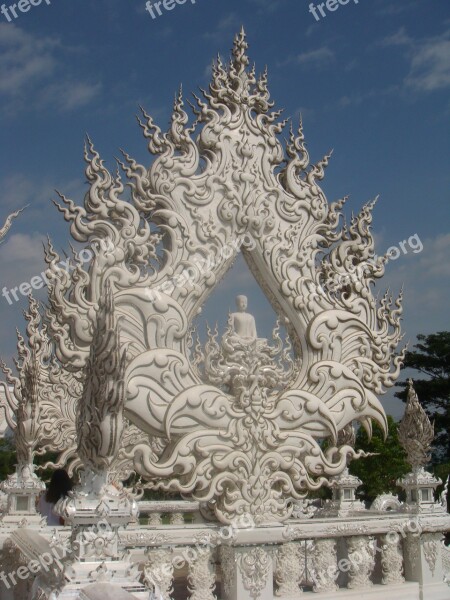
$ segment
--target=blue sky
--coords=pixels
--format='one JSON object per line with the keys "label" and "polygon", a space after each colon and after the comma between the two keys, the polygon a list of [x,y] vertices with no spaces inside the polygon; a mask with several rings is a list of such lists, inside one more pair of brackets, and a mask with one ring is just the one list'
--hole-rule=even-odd
{"label": "blue sky", "polygon": [[[250,57],[261,71],[268,64],[271,95],[288,116],[303,115],[309,150],[315,161],[331,148],[335,148],[323,187],[330,201],[350,193],[349,210],[358,210],[363,203],[380,194],[374,225],[379,254],[416,234],[424,246],[420,253],[406,245],[407,252],[390,265],[380,288],[391,286],[395,291],[405,283],[405,338],[413,341],[417,334],[450,329],[449,315],[450,275],[449,135],[450,105],[450,3],[439,0],[354,0],[316,21],[303,0],[190,0],[152,20],[143,0],[50,0],[9,21],[0,14],[0,174],[1,222],[13,210],[29,204],[1,246],[1,287],[13,288],[43,271],[42,242],[48,233],[60,248],[68,248],[68,228],[50,202],[55,187],[81,203],[84,189],[83,137],[87,131],[111,169],[120,146],[146,165],[151,160],[134,118],[140,103],[164,126],[168,121],[174,93],[182,82],[186,94],[208,84],[211,59],[218,53],[227,58],[234,35],[243,23],[248,35]],[[237,292],[245,292],[264,335],[276,318],[239,260],[203,313],[208,320],[225,316]],[[25,298],[11,305],[0,296],[0,353],[10,363],[14,350],[15,325],[22,327],[21,312],[26,305]],[[386,410],[399,417],[402,408],[387,395]]]}

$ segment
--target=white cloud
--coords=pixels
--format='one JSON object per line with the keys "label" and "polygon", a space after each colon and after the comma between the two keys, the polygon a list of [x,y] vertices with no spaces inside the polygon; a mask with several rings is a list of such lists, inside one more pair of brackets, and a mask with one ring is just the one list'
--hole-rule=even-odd
{"label": "white cloud", "polygon": [[384,47],[395,46],[409,46],[412,44],[412,40],[409,35],[408,36],[404,27],[402,27],[396,32],[382,39],[379,44]]}
{"label": "white cloud", "polygon": [[97,96],[101,89],[101,84],[75,80],[68,75],[62,75],[64,65],[60,58],[66,51],[73,52],[74,48],[64,47],[59,39],[52,37],[40,37],[29,33],[12,24],[0,23],[0,99],[3,104],[3,115],[11,116],[31,107],[42,109],[53,108],[64,111],[73,110],[89,103]]}
{"label": "white cloud", "polygon": [[221,18],[214,29],[210,31],[203,34],[204,38],[212,40],[218,43],[229,39],[231,35],[236,33],[239,31],[242,24],[236,13],[232,12],[227,15]]}
{"label": "white cloud", "polygon": [[403,27],[395,33],[382,39],[378,44],[384,47],[397,46],[405,48],[406,54],[409,61],[409,72],[403,81],[408,90],[414,89],[420,92],[429,92],[450,87],[450,29],[446,30],[443,34],[429,38],[415,40],[408,35]]}
{"label": "white cloud", "polygon": [[29,204],[30,207],[24,215],[25,218],[32,210],[36,209],[40,210],[42,206],[50,207],[50,200],[55,197],[55,188],[59,189],[69,197],[73,196],[74,201],[82,199],[85,191],[83,179],[68,181],[48,181],[44,178],[39,180],[31,179],[22,173],[11,173],[0,179],[1,198],[2,206],[2,213],[10,212]]}
{"label": "white cloud", "polygon": [[52,52],[60,44],[57,40],[49,38],[35,38],[14,25],[0,23],[0,93],[4,94],[15,95],[19,94],[31,83],[44,80],[54,73],[57,62]]}
{"label": "white cloud", "polygon": [[43,265],[43,253],[42,244],[46,239],[45,234],[30,234],[16,233],[9,236],[9,237],[1,249],[2,267],[2,278],[5,278],[5,269],[8,265],[12,265],[14,269],[13,277],[17,280],[20,273],[23,273],[32,276],[37,272],[37,264],[40,269]]}
{"label": "white cloud", "polygon": [[40,100],[41,105],[46,106],[54,105],[58,106],[60,110],[65,112],[82,107],[90,103],[102,91],[102,85],[98,82],[94,84],[66,80],[66,81],[55,83],[49,86],[42,92]]}
{"label": "white cloud", "polygon": [[420,91],[428,92],[446,88],[450,86],[450,30],[444,36],[428,40],[422,44],[412,49],[411,71],[406,80],[406,84]]}
{"label": "white cloud", "polygon": [[392,85],[383,90],[375,89],[370,90],[366,92],[359,92],[355,91],[348,95],[343,96],[339,100],[339,105],[343,108],[350,106],[358,106],[367,101],[375,98],[380,99],[378,98],[388,97],[399,92],[400,88],[398,85]]}
{"label": "white cloud", "polygon": [[431,333],[436,331],[449,329],[448,306],[448,299],[450,295],[450,262],[448,258],[450,254],[450,233],[444,233],[435,238],[421,239],[423,246],[423,251],[414,253],[406,239],[407,254],[402,252],[401,256],[395,261],[388,263],[386,275],[378,287],[382,288],[389,286],[393,290],[398,290],[403,283],[405,290],[404,313],[404,329],[407,334],[407,339],[412,339],[419,333]]}
{"label": "white cloud", "polygon": [[388,3],[377,11],[377,14],[384,17],[387,16],[392,17],[402,13],[413,9],[417,7],[417,0],[409,0],[406,2],[401,3],[399,2],[395,3],[391,0],[387,0]]}
{"label": "white cloud", "polygon": [[2,201],[2,208],[6,211],[16,210],[28,204],[32,196],[34,188],[32,181],[20,174],[9,174],[1,180],[1,187],[2,191],[1,195]]}
{"label": "white cloud", "polygon": [[334,61],[336,54],[326,46],[301,53],[297,55],[288,57],[286,60],[278,64],[279,67],[288,65],[289,64],[298,64],[304,66],[322,66]]}
{"label": "white cloud", "polygon": [[296,62],[299,64],[308,64],[312,63],[314,64],[328,62],[334,60],[334,53],[327,47],[321,47],[321,48],[307,52],[302,53],[296,56]]}

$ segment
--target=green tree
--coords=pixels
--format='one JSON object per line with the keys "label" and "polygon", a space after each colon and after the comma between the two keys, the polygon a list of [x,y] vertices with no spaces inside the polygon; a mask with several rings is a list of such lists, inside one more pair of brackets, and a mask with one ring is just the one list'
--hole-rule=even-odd
{"label": "green tree", "polygon": [[[434,334],[417,336],[418,343],[414,345],[413,350],[407,353],[405,360],[404,368],[408,368],[418,371],[422,378],[417,378],[413,376],[415,389],[422,406],[435,425],[435,436],[433,458],[433,464],[450,463],[450,332],[439,332]],[[407,394],[407,382],[402,382],[396,385],[405,389],[396,393],[396,396],[406,402]]]}
{"label": "green tree", "polygon": [[366,432],[362,427],[357,431],[355,449],[375,454],[377,455],[353,461],[350,466],[350,473],[357,476],[363,481],[363,485],[358,489],[362,494],[362,498],[366,501],[372,502],[378,495],[391,492],[395,495],[401,491],[396,484],[396,480],[407,474],[411,469],[406,460],[406,455],[398,440],[398,424],[389,414],[387,418],[389,430],[385,441],[383,431],[378,425],[374,425],[372,438],[369,440]]}
{"label": "green tree", "polygon": [[11,441],[7,439],[0,439],[0,482],[6,479],[8,475],[13,473],[15,469],[16,460],[16,456],[14,448]]}

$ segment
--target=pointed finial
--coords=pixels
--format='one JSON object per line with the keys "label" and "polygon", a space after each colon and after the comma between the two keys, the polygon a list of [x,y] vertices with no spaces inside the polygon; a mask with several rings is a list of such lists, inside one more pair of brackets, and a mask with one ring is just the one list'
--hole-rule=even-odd
{"label": "pointed finial", "polygon": [[248,44],[246,41],[246,36],[244,28],[242,27],[240,33],[236,35],[234,41],[234,45],[232,53],[234,58],[233,65],[237,76],[241,75],[249,64],[249,60],[246,52],[248,48]]}
{"label": "pointed finial", "polygon": [[404,416],[399,426],[398,433],[399,440],[407,455],[407,459],[414,470],[424,467],[430,460],[430,453],[431,447],[434,437],[434,428],[424,410],[420,404],[412,379],[408,379],[408,394],[406,407]]}

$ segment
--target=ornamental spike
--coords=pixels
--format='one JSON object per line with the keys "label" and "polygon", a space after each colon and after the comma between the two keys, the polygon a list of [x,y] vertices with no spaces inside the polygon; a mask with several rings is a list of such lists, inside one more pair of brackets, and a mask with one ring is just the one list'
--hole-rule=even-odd
{"label": "ornamental spike", "polygon": [[404,416],[400,424],[398,431],[399,440],[407,455],[407,460],[414,471],[424,466],[429,462],[431,447],[434,437],[434,428],[420,403],[414,387],[412,379],[408,379],[408,391],[407,402]]}

